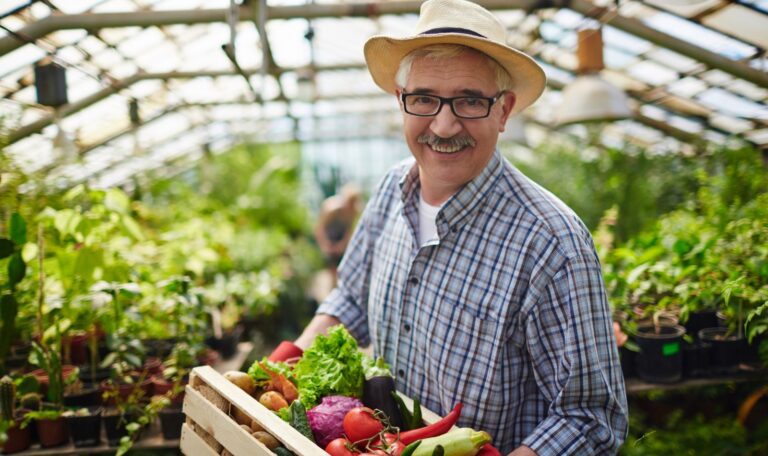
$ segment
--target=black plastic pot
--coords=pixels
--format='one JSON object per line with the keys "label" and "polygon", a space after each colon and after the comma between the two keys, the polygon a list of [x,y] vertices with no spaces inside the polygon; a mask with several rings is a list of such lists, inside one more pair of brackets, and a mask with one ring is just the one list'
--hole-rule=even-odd
{"label": "black plastic pot", "polygon": [[682,338],[685,333],[685,328],[679,325],[665,326],[642,325],[638,326],[635,338],[640,350],[636,357],[635,365],[638,376],[645,381],[653,383],[674,383],[680,381],[682,377],[683,358],[682,347]]}
{"label": "black plastic pot", "polygon": [[702,311],[691,312],[688,316],[687,322],[685,323],[686,333],[694,338],[694,340],[698,340],[698,335],[700,330],[705,328],[716,327],[718,326],[717,312],[714,310],[706,310]]}
{"label": "black plastic pot", "polygon": [[141,341],[146,349],[146,355],[149,357],[153,357],[166,358],[171,352],[175,343],[175,339],[170,338],[168,339],[148,339]]}
{"label": "black plastic pot", "polygon": [[108,409],[102,413],[102,419],[108,443],[111,446],[115,446],[119,444],[120,439],[128,434],[126,427],[128,424],[136,419],[136,414],[127,414],[124,416],[118,413],[116,409]]}
{"label": "black plastic pot", "polygon": [[180,438],[182,425],[185,420],[185,415],[182,411],[182,407],[180,406],[173,406],[163,409],[158,412],[161,424],[162,435],[165,440],[176,440]]}
{"label": "black plastic pot", "polygon": [[697,341],[693,343],[683,343],[683,368],[684,376],[690,378],[696,378],[709,376],[710,370],[710,363],[711,345],[707,342]]}
{"label": "black plastic pot", "polygon": [[728,328],[718,327],[706,328],[699,331],[699,338],[711,344],[710,372],[715,375],[727,375],[738,371],[738,366],[742,361],[743,355],[747,348],[746,339],[733,335],[728,335]]}
{"label": "black plastic pot", "polygon": [[109,367],[105,368],[98,368],[94,371],[92,371],[90,365],[83,365],[79,367],[79,377],[82,382],[97,385],[104,380],[109,379],[111,370]]}
{"label": "black plastic pot", "polygon": [[96,446],[101,443],[101,407],[89,407],[89,415],[85,416],[68,416],[66,419],[70,434],[75,447],[85,447]]}
{"label": "black plastic pot", "polygon": [[237,353],[237,346],[243,332],[243,327],[240,324],[229,332],[224,333],[221,338],[210,336],[205,340],[206,345],[213,349],[218,351],[223,359],[229,359]]}
{"label": "black plastic pot", "polygon": [[636,363],[636,352],[630,350],[625,347],[619,347],[619,351],[620,363],[623,375],[625,379],[632,378],[636,377],[635,361]]}
{"label": "black plastic pot", "polygon": [[64,397],[64,405],[68,407],[89,407],[98,406],[101,402],[100,389],[91,385],[83,386],[81,393],[66,395]]}

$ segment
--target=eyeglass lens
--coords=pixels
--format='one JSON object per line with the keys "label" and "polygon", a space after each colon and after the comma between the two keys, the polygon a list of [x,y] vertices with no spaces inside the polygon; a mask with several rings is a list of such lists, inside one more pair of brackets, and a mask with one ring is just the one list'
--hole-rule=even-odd
{"label": "eyeglass lens", "polygon": [[[459,97],[445,100],[451,102],[454,114],[460,117],[472,118],[483,117],[488,115],[491,103],[489,99],[476,97]],[[418,115],[432,115],[437,114],[441,106],[441,99],[435,96],[416,94],[407,94],[405,97],[405,106],[407,112]]]}

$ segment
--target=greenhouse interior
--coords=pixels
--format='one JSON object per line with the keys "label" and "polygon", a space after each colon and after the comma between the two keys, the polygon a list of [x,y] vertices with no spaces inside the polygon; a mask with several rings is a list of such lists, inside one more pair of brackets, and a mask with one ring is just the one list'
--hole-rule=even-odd
{"label": "greenhouse interior", "polygon": [[[427,0],[2,0],[0,12],[0,454],[41,455],[113,454],[168,455],[494,456],[503,454],[768,455],[768,0]],[[403,43],[449,43],[493,43],[493,48],[465,44],[458,55],[415,54],[402,74],[425,82],[423,88],[397,82],[397,96],[371,75]],[[514,54],[523,70],[503,72],[514,85],[493,95],[454,81],[503,81],[488,68],[507,68],[495,53]],[[472,29],[488,24],[499,29],[500,40]],[[482,149],[481,168],[465,167]],[[427,192],[453,185],[443,199]],[[397,71],[405,52],[386,63]],[[460,62],[487,62],[471,69]]]}

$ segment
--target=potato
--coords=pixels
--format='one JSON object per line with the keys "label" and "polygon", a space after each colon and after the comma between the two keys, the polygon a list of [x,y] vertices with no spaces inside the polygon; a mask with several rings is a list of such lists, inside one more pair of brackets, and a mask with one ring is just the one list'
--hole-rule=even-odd
{"label": "potato", "polygon": [[288,406],[286,399],[278,392],[274,391],[268,391],[260,396],[259,401],[262,405],[271,410],[277,411]]}
{"label": "potato", "polygon": [[221,456],[234,456],[230,451],[225,448],[224,448],[221,453]]}
{"label": "potato", "polygon": [[252,418],[246,414],[240,409],[234,406],[232,406],[230,410],[233,418],[238,424],[245,425],[249,426],[251,424]]}
{"label": "potato", "polygon": [[244,372],[238,371],[229,371],[223,374],[225,378],[237,386],[248,394],[253,395],[256,390],[256,384],[253,378]]}
{"label": "potato", "polygon": [[262,431],[257,431],[252,433],[253,438],[254,437],[266,446],[268,449],[273,450],[282,444],[274,437],[270,434],[266,432]]}
{"label": "potato", "polygon": [[261,431],[265,431],[265,427],[264,429],[256,420],[252,420],[250,425],[252,432]]}
{"label": "potato", "polygon": [[245,431],[250,434],[253,432],[250,427],[250,426],[243,424],[241,424],[240,427]]}

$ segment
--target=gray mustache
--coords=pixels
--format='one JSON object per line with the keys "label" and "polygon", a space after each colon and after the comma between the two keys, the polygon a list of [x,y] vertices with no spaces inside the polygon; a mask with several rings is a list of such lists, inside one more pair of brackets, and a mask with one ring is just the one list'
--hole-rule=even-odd
{"label": "gray mustache", "polygon": [[421,144],[427,144],[430,146],[435,146],[462,147],[469,146],[473,147],[476,145],[476,141],[472,138],[468,136],[458,136],[450,138],[444,138],[434,135],[421,135],[417,137],[417,142]]}

